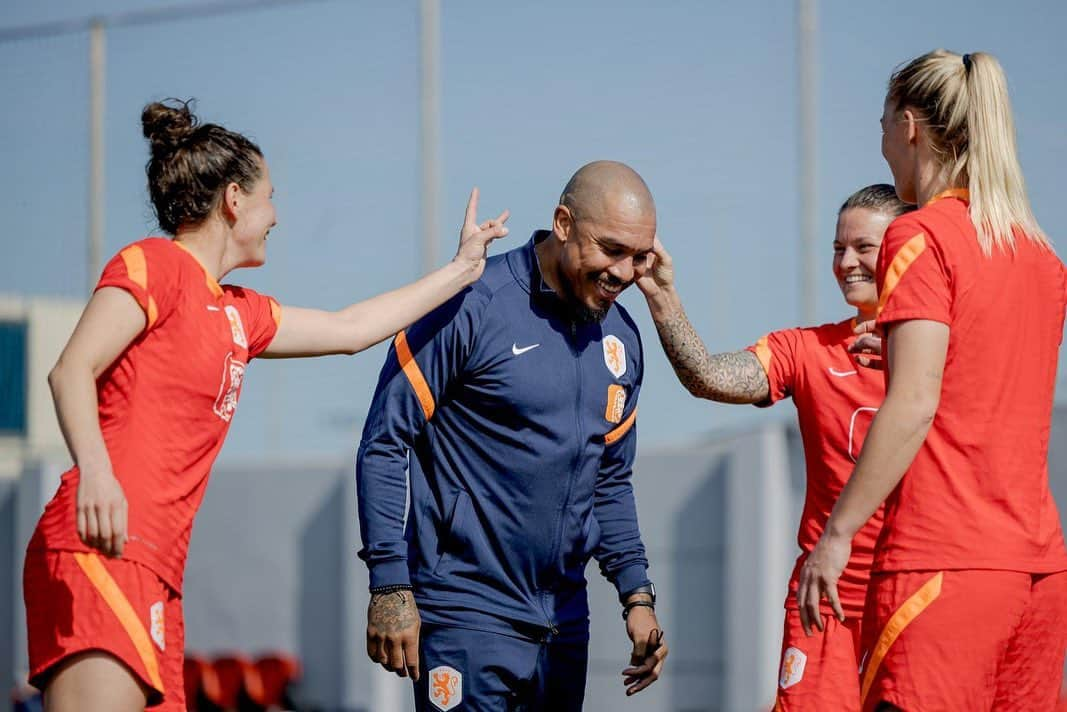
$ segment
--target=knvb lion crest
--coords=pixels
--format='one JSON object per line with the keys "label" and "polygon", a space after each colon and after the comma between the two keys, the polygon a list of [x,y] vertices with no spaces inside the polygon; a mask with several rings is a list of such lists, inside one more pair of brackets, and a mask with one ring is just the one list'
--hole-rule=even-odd
{"label": "knvb lion crest", "polygon": [[164,604],[160,601],[153,604],[150,608],[150,634],[152,639],[161,651],[165,650]]}
{"label": "knvb lion crest", "polygon": [[429,671],[429,698],[433,705],[443,712],[447,712],[460,704],[462,700],[462,673],[449,666],[438,666]]}
{"label": "knvb lion crest", "polygon": [[784,653],[779,682],[781,688],[786,689],[798,683],[802,680],[806,663],[806,654],[800,650],[794,647],[788,647]]}
{"label": "knvb lion crest", "polygon": [[248,349],[248,344],[246,335],[240,315],[239,310],[234,306],[228,304],[225,308],[225,312],[230,324],[232,339],[235,344],[243,348]]}
{"label": "knvb lion crest", "polygon": [[234,357],[233,352],[227,354],[224,365],[219,393],[213,407],[214,413],[226,422],[230,422],[235,412],[246,365]]}
{"label": "knvb lion crest", "polygon": [[617,337],[613,335],[608,335],[602,340],[605,364],[609,370],[617,379],[626,373],[626,360],[625,347],[622,341]]}

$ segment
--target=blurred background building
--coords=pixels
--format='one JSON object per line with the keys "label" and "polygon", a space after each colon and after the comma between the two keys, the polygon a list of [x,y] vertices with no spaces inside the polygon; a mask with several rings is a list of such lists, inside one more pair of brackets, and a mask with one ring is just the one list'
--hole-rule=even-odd
{"label": "blurred background building", "polygon": [[[660,235],[676,257],[678,283],[694,323],[712,350],[739,349],[770,329],[847,317],[829,270],[836,207],[853,189],[891,178],[879,154],[878,120],[887,77],[896,64],[935,47],[997,53],[1011,81],[1022,161],[1036,215],[1054,241],[1067,230],[1058,184],[1067,156],[1067,99],[1061,43],[1067,5],[1050,1],[1013,5],[990,1],[859,5],[842,0],[644,3],[629,0],[508,4],[469,0],[376,3],[341,0],[64,0],[48,3],[14,0],[0,5],[0,157],[0,560],[0,690],[16,685],[26,668],[20,573],[26,538],[69,461],[55,419],[45,377],[75,324],[99,265],[124,245],[156,230],[144,186],[140,109],[151,99],[196,97],[201,117],[249,134],[265,151],[277,190],[279,225],[270,235],[268,266],[230,277],[291,304],[336,308],[402,283],[450,256],[468,190],[481,185],[484,215],[510,207],[512,235],[494,251],[516,246],[548,221],[562,185],[577,166],[600,157],[627,161],[644,175],[658,200]],[[352,459],[384,349],[351,358],[255,364],[196,526],[190,556],[185,597],[188,649],[200,653],[285,651],[304,663],[299,698],[306,706],[326,710],[406,711],[411,704],[408,684],[369,665],[363,648],[367,574],[358,559]],[[790,405],[763,412],[696,401],[683,392],[661,352],[639,294],[622,296],[645,334],[647,359],[636,482],[640,515],[672,651],[665,679],[635,699],[625,699],[619,679],[629,648],[611,591],[591,568],[594,626],[587,710],[751,711],[769,705],[776,681],[784,586],[794,558],[804,468]],[[1052,440],[1053,484],[1062,511],[1067,502],[1067,410],[1058,407]]]}

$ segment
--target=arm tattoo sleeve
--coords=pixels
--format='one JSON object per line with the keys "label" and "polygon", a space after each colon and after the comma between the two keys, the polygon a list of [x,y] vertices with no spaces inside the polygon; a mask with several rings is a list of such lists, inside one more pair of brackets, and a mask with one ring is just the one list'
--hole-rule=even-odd
{"label": "arm tattoo sleeve", "polygon": [[769,397],[769,385],[767,377],[757,357],[748,350],[710,355],[683,310],[655,323],[661,343],[681,383],[693,396],[726,403],[758,403]]}

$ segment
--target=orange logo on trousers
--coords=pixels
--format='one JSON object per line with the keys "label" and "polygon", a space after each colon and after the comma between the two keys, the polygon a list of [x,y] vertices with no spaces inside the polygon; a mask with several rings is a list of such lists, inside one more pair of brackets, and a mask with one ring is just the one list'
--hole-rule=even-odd
{"label": "orange logo on trousers", "polygon": [[461,703],[462,699],[462,674],[450,666],[438,666],[430,671],[430,688],[429,697],[434,706],[443,711],[447,712]]}

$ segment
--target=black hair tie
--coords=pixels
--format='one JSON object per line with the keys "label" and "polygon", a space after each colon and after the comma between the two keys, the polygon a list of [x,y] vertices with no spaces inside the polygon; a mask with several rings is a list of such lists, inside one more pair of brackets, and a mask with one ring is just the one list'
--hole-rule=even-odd
{"label": "black hair tie", "polygon": [[972,65],[971,56],[969,53],[962,56],[962,61],[966,72],[970,72]]}

